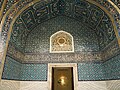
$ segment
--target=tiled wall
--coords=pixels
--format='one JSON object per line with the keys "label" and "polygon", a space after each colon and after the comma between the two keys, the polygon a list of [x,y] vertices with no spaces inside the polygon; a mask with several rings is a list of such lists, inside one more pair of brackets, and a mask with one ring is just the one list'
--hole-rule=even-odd
{"label": "tiled wall", "polygon": [[78,79],[81,80],[116,80],[120,79],[120,55],[117,55],[112,58],[102,63],[78,63]]}
{"label": "tiled wall", "polygon": [[47,64],[23,64],[22,67],[21,71],[21,75],[20,79],[23,80],[34,80],[47,81]]}
{"label": "tiled wall", "polygon": [[50,44],[50,37],[55,33],[58,31],[62,30],[67,32],[71,34],[73,36],[74,40],[74,44],[75,52],[84,51],[99,51],[99,45],[98,38],[94,31],[81,23],[80,22],[70,18],[62,16],[60,16],[49,20],[46,22],[41,23],[41,24],[34,28],[34,30],[30,32],[28,36],[27,36],[25,49],[25,53],[44,53],[49,52]]}
{"label": "tiled wall", "polygon": [[[26,32],[25,28],[24,30],[24,25],[22,25],[22,21],[21,19],[17,19],[16,23],[19,23],[14,25],[10,41],[9,46],[10,46],[10,43],[14,48],[15,46],[16,51],[19,50],[18,51],[23,53],[25,57],[26,58],[20,60],[27,62],[37,63],[35,62],[43,63],[58,62],[63,61],[63,59],[66,59],[63,55],[55,55],[54,53],[54,56],[50,54],[49,55],[50,41],[50,36],[57,32],[58,31],[63,30],[69,33],[73,36],[74,40],[75,55],[68,55],[66,53],[67,59],[66,62],[82,61],[87,59],[87,61],[96,60],[102,60],[101,57],[103,58],[103,60],[109,57],[110,56],[114,55],[114,53],[111,53],[114,49],[116,52],[118,44],[112,46],[110,50],[105,50],[105,48],[108,44],[109,42],[109,46],[115,39],[117,41],[115,37],[113,29],[111,24],[108,19],[106,20],[108,17],[104,18],[105,20],[102,20],[102,22],[100,25],[100,26],[101,28],[96,28],[99,30],[95,31],[86,25],[82,25],[84,24],[72,18],[67,17],[63,16],[58,16],[41,23],[32,30]],[[13,53],[16,52],[14,51],[12,51],[10,47],[10,49],[8,47],[8,52],[14,54],[13,56],[17,55]],[[103,55],[102,57],[101,54],[101,50],[99,46],[101,46],[105,47],[102,53]],[[106,28],[102,29],[102,26],[101,25],[104,25]],[[102,33],[100,35],[101,38],[97,37],[99,36],[98,33]],[[27,33],[27,39],[26,36],[23,35]],[[107,23],[109,22],[109,25],[104,24]],[[79,55],[76,55],[76,53],[79,53]],[[77,59],[75,58],[74,57],[74,56],[78,58]],[[108,30],[110,29],[110,31],[105,31]],[[60,57],[64,57],[62,59]],[[19,33],[24,32],[21,34]],[[101,42],[101,45],[100,45],[100,41]],[[19,55],[20,57],[21,58],[21,55]],[[106,43],[104,44],[102,44],[102,43]],[[69,58],[68,58],[69,56],[71,57]],[[107,28],[108,27],[109,27],[109,29]],[[22,39],[21,37],[22,35]],[[116,47],[116,51],[115,49]],[[20,30],[17,30],[18,29]],[[16,36],[17,35],[19,36]],[[104,35],[106,36],[103,36]],[[110,39],[112,40],[109,40]],[[105,42],[102,42],[103,41]],[[109,52],[106,52],[107,51]]]}
{"label": "tiled wall", "polygon": [[81,81],[88,80],[88,81],[91,80],[101,80],[105,79],[102,67],[102,63],[78,63],[78,79],[79,81],[83,80]]}
{"label": "tiled wall", "polygon": [[102,63],[78,63],[78,75],[79,75],[78,79],[81,80],[116,80],[120,79],[120,55],[117,55],[112,58]]}
{"label": "tiled wall", "polygon": [[18,80],[35,80],[46,81],[47,79],[47,64],[22,64],[18,62],[12,58],[8,56],[6,58],[3,74],[2,77],[4,79],[10,79],[10,80],[12,79],[15,80],[13,79]]}
{"label": "tiled wall", "polygon": [[[110,60],[107,61],[103,63],[97,62],[78,63],[78,80],[81,81],[102,80],[120,79],[120,55],[119,55],[115,57],[114,57]],[[2,78],[5,79],[9,79],[26,80],[32,80],[47,81],[47,68],[48,70],[47,64],[22,64],[7,56],[6,59],[6,60],[5,64]]]}
{"label": "tiled wall", "polygon": [[[58,0],[59,2],[57,3],[56,0],[52,0],[52,2],[53,3],[49,3],[50,0],[47,1],[49,2],[38,2],[38,3],[25,10],[16,20],[16,21],[13,26],[13,29],[10,41],[15,44],[15,47],[21,51],[23,51],[24,53],[24,48],[26,47],[25,51],[26,52],[37,52],[41,50],[43,52],[48,51],[49,43],[46,42],[49,42],[50,35],[51,35],[60,30],[64,30],[72,34],[75,38],[76,45],[80,46],[76,48],[83,47],[87,48],[84,50],[93,50],[95,51],[99,49],[97,48],[100,47],[101,50],[109,44],[115,37],[114,29],[111,21],[108,16],[103,10],[96,6],[83,0]],[[28,41],[31,40],[31,43],[26,43],[26,46],[23,44],[25,44],[25,40],[28,38],[27,42]],[[60,17],[62,18],[56,20],[55,17],[57,17],[61,16],[62,15],[65,17]],[[99,41],[99,45],[98,47],[96,47],[95,44],[98,40]],[[76,36],[81,37],[77,40],[76,37]],[[94,35],[93,30],[97,36],[97,37]],[[76,43],[79,41],[82,43]],[[85,34],[82,36],[83,32]],[[44,4],[44,3],[46,3],[45,7]],[[56,3],[58,4],[56,6],[55,2]],[[42,43],[41,45],[38,43]],[[43,7],[44,5],[44,8],[40,8]],[[39,49],[36,48],[39,47]],[[65,7],[60,7],[63,6]],[[30,22],[25,22],[28,21]],[[43,49],[46,48],[48,49]],[[47,24],[46,22],[47,20]],[[87,44],[86,42],[87,40]]]}
{"label": "tiled wall", "polygon": [[[79,80],[92,80],[111,79],[119,79],[120,74],[119,70],[120,71],[119,65],[120,61],[120,56],[117,56],[103,63],[102,65],[97,63],[79,63],[78,66],[79,76]],[[43,73],[44,73],[45,76],[48,76],[46,75],[47,71],[47,66],[45,63],[44,65],[40,64],[37,66],[37,64],[22,64],[14,60],[14,59],[7,56],[6,59],[5,65],[3,73],[3,78],[12,79],[16,79],[29,80],[30,78],[34,80],[40,79],[42,80],[46,80],[46,77],[38,76],[34,77],[34,72],[38,74]],[[94,34],[93,37],[92,34],[90,35],[88,31],[86,34],[86,31],[84,32],[78,32],[81,33],[77,36],[83,35],[83,33],[85,33],[84,36],[88,36],[92,36],[92,38],[90,37],[92,39],[90,40],[85,37],[86,38],[82,41],[89,40],[85,42],[84,41],[82,45],[86,47],[87,49],[85,50],[90,50],[97,51],[98,49],[98,43],[95,41],[98,41],[93,39],[98,39],[94,37]],[[26,52],[30,50],[31,49],[30,53],[33,49],[36,50],[35,53],[38,49],[39,52],[38,47],[37,49],[34,43],[32,47],[33,48],[29,48],[29,44],[31,45],[31,43],[26,43],[28,44],[28,50],[26,47]],[[44,52],[45,51],[47,46],[44,45],[46,45],[50,46],[44,42],[44,39],[42,44],[43,46],[44,47],[40,47],[42,52]],[[9,0],[6,10],[14,3],[14,0]],[[82,43],[80,43],[76,41],[78,44],[76,51],[80,49],[82,47],[78,46]],[[111,0],[117,4],[118,6],[119,2],[116,0]],[[112,26],[111,24],[107,26],[107,23],[106,25],[103,23],[106,27]],[[44,67],[44,70],[39,72],[42,66],[43,67],[42,70]],[[107,22],[106,23],[109,22],[110,21],[105,18],[108,16],[103,17],[106,19]],[[41,27],[43,28],[41,29],[45,31],[46,29],[45,27]],[[79,13],[82,15],[84,16],[86,15],[82,14],[84,11]],[[84,26],[83,31],[86,30],[87,30],[86,26],[85,28]],[[58,29],[61,28],[63,29],[64,27],[59,26]],[[76,10],[76,15],[80,12]],[[102,36],[100,41],[102,41],[104,37],[103,38]],[[108,28],[104,30],[108,30],[111,28]],[[69,31],[69,29],[67,28],[65,29]],[[89,43],[89,41],[92,41],[92,42]],[[100,15],[96,15],[97,17]],[[93,19],[89,19],[90,21]],[[75,21],[71,21],[71,23],[73,22]],[[72,27],[76,29],[78,28]],[[43,36],[47,35],[48,34],[44,34],[45,35]],[[42,36],[43,34],[40,33]],[[54,28],[51,29],[54,30]],[[113,30],[114,29],[110,30],[113,31]],[[14,33],[15,35],[17,34],[15,33]],[[106,36],[108,35],[106,34],[105,34]],[[114,33],[113,36],[115,36]],[[22,39],[20,38],[19,38],[20,40]],[[30,40],[32,40],[31,37]],[[94,40],[95,42],[95,43],[93,42]],[[18,44],[18,45],[22,46],[19,44]],[[95,73],[98,72],[98,74]],[[68,13],[70,12],[65,12]],[[100,34],[101,35],[104,33]],[[51,8],[50,10],[52,10]],[[78,15],[77,17],[79,17]],[[36,20],[38,20],[37,18]],[[61,21],[63,21],[62,19]],[[85,19],[84,21],[86,21]],[[51,23],[50,25],[52,25]],[[102,25],[101,23],[100,25]],[[73,26],[75,26],[74,24]],[[44,31],[43,33],[45,33]],[[39,42],[38,44],[40,44]],[[107,43],[106,45],[108,45]],[[104,44],[103,46],[105,46]],[[102,71],[103,68],[103,72]],[[104,72],[104,74],[102,73]],[[92,22],[91,23],[92,25]],[[80,24],[79,25],[80,27]],[[111,33],[112,35],[112,32]],[[29,39],[28,40],[29,42]],[[106,44],[106,41],[105,42]],[[40,65],[40,68],[39,66]],[[84,69],[85,68],[87,69]],[[92,75],[94,76],[91,76]],[[21,76],[23,77],[20,77]]]}
{"label": "tiled wall", "polygon": [[18,62],[12,58],[8,56],[6,56],[6,61],[5,61],[3,73],[2,78],[7,79],[19,79],[20,77],[21,67],[22,67],[21,63]]}
{"label": "tiled wall", "polygon": [[107,80],[111,79],[115,80],[116,79],[120,79],[120,55],[116,55],[116,56],[103,63],[103,70],[105,71],[103,71],[105,75],[105,79],[109,79]]}

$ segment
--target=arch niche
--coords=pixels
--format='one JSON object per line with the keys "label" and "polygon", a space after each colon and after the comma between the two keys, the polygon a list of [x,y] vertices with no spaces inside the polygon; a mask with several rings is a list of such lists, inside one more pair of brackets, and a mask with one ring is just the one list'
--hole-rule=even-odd
{"label": "arch niche", "polygon": [[74,52],[74,47],[73,36],[67,32],[63,31],[59,31],[55,33],[50,37],[50,53],[63,53],[70,52]]}

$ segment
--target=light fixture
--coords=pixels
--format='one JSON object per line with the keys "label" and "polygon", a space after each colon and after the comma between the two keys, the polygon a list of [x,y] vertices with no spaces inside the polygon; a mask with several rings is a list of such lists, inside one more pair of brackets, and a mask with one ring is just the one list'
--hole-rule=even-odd
{"label": "light fixture", "polygon": [[58,79],[58,83],[63,86],[67,84],[67,78],[68,77],[62,76]]}

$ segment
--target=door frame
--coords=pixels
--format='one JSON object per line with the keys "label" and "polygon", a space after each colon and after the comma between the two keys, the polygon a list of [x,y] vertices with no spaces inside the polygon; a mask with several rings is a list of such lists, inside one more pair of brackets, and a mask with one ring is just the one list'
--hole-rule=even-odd
{"label": "door frame", "polygon": [[52,67],[73,67],[73,78],[74,86],[74,90],[77,90],[78,82],[78,76],[77,67],[77,63],[49,63],[48,66],[48,90],[52,90]]}

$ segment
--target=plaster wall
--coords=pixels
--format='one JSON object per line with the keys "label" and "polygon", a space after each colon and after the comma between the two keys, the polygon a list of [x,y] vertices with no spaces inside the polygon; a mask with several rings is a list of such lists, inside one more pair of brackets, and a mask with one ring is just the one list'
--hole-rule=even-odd
{"label": "plaster wall", "polygon": [[120,80],[109,80],[111,81],[106,81],[106,85],[108,90],[120,90]]}
{"label": "plaster wall", "polygon": [[[47,90],[49,89],[48,84],[48,82],[44,81],[46,82],[36,81],[15,81],[5,80],[1,80],[0,85],[0,90]],[[78,85],[77,89],[80,90],[120,90],[120,80],[113,80],[109,81],[80,81],[79,80]]]}
{"label": "plaster wall", "polygon": [[1,80],[0,85],[0,90],[20,90],[20,82],[19,81],[7,80]]}

